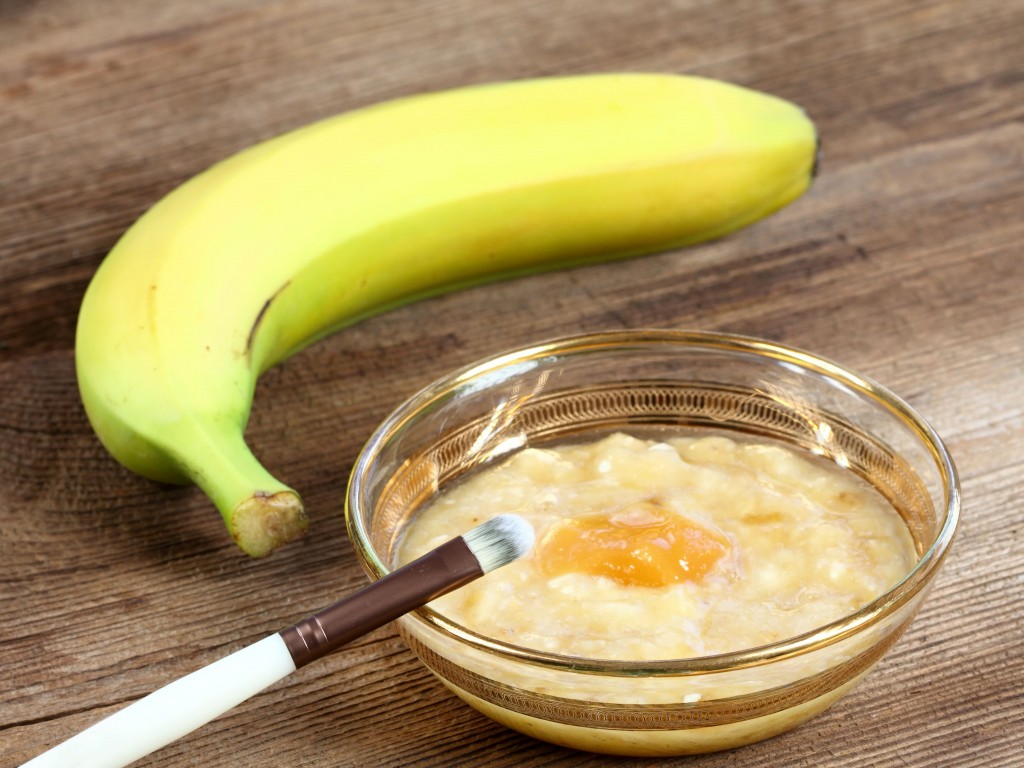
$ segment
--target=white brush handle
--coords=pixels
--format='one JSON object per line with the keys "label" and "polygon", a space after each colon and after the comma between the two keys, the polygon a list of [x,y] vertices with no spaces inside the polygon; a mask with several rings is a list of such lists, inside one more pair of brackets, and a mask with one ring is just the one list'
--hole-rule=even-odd
{"label": "white brush handle", "polygon": [[23,768],[119,768],[143,757],[209,722],[295,670],[295,663],[280,634],[274,634],[171,683],[161,688],[24,764]]}

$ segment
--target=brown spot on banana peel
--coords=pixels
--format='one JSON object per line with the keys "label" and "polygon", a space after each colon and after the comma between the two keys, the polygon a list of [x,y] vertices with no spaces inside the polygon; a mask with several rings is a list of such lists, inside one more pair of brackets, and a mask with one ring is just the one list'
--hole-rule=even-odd
{"label": "brown spot on banana peel", "polygon": [[246,343],[245,352],[247,356],[251,357],[255,338],[262,321],[270,307],[277,297],[289,286],[291,281],[289,280],[279,287],[264,303],[258,313],[249,332]]}
{"label": "brown spot on banana peel", "polygon": [[278,547],[303,535],[308,527],[308,520],[301,499],[294,491],[281,491],[274,493],[257,491],[234,508],[229,525],[230,532],[237,545],[247,554],[254,557],[263,557]]}

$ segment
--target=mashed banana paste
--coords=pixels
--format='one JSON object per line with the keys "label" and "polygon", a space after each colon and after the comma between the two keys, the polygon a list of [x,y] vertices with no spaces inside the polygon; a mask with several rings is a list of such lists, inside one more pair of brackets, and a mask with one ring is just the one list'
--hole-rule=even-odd
{"label": "mashed banana paste", "polygon": [[792,637],[837,619],[869,603],[906,575],[915,561],[914,544],[900,515],[875,489],[849,471],[778,444],[697,432],[649,440],[617,433],[590,443],[527,449],[467,479],[439,496],[409,524],[398,555],[404,563],[499,513],[514,512],[533,523],[538,539],[532,554],[430,604],[433,609],[484,635],[538,650],[595,658],[641,660],[693,657],[740,650]]}

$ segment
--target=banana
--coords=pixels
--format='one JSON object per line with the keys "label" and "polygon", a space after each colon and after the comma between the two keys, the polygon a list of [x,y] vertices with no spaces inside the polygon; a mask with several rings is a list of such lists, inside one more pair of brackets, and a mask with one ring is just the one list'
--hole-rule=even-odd
{"label": "banana", "polygon": [[729,84],[695,77],[655,74],[602,74],[486,85],[400,99],[323,120],[246,149],[192,178],[159,201],[125,232],[95,273],[82,302],[76,334],[76,370],[87,416],[103,444],[126,467],[153,480],[199,485],[219,509],[234,540],[248,555],[261,556],[304,532],[308,522],[298,493],[273,477],[251,453],[243,436],[259,375],[317,339],[364,317],[422,297],[516,274],[676,248],[724,235],[783,207],[809,188],[816,160],[816,131],[804,112],[787,101]]}

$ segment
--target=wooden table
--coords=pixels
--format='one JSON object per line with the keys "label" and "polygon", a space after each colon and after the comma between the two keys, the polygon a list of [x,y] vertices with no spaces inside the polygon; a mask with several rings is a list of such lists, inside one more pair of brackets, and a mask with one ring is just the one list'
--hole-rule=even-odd
{"label": "wooden table", "polygon": [[[588,0],[330,2],[326,0],[2,0],[0,15],[0,765],[15,765],[162,684],[284,626],[365,582],[342,527],[346,476],[365,438],[395,404],[443,372],[508,347],[573,332],[628,327],[716,329],[771,338],[834,358],[888,385],[918,408],[946,439],[961,471],[966,510],[957,544],[917,622],[876,671],[846,699],[794,732],[739,751],[654,764],[708,766],[1018,766],[1024,762],[1024,531],[1020,501],[1024,484],[1024,7],[1019,0],[861,0],[856,3],[768,0],[725,3]],[[427,301],[362,323],[310,349],[263,377],[248,435],[265,462],[304,493],[312,518],[310,534],[264,560],[249,559],[234,548],[210,502],[195,489],[161,487],[124,471],[100,448],[81,410],[74,374],[73,339],[78,304],[89,278],[116,239],[144,209],[183,180],[237,149],[314,119],[391,97],[478,82],[599,70],[659,70],[719,77],[779,94],[804,106],[820,127],[825,147],[823,170],[810,194],[776,216],[717,243],[643,259],[525,278]],[[387,627],[273,688],[142,763],[163,766],[607,766],[641,763],[556,748],[503,729],[453,699]]]}

